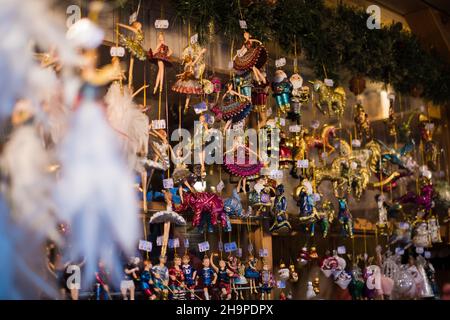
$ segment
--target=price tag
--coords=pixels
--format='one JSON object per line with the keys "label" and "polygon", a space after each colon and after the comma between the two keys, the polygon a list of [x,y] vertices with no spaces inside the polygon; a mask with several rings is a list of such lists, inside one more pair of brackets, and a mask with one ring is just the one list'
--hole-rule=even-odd
{"label": "price tag", "polygon": [[123,57],[125,54],[125,49],[122,47],[111,47],[110,52],[111,57]]}
{"label": "price tag", "polygon": [[158,236],[156,241],[157,245],[158,246],[162,246],[163,240],[163,236]]}
{"label": "price tag", "polygon": [[164,179],[163,182],[163,187],[166,189],[170,189],[174,187],[174,182],[172,178],[168,178],[170,179]]}
{"label": "price tag", "polygon": [[297,163],[297,167],[300,168],[305,168],[303,169],[309,168],[309,160],[307,159],[301,159],[303,160],[298,160]]}
{"label": "price tag", "polygon": [[426,259],[430,259],[431,257],[431,252],[430,251],[426,251],[424,252],[424,256]]}
{"label": "price tag", "polygon": [[152,250],[152,243],[148,241],[144,240],[140,240],[139,243],[139,250],[145,251],[147,252],[151,252]]}
{"label": "price tag", "polygon": [[346,247],[344,246],[339,246],[337,249],[338,254],[342,254],[340,255],[346,254]]}
{"label": "price tag", "polygon": [[278,68],[282,67],[286,65],[286,58],[282,57],[284,58],[277,59],[275,62],[276,69],[277,68]]}
{"label": "price tag", "polygon": [[425,125],[425,129],[431,131],[434,129],[434,123],[426,123]]}
{"label": "price tag", "polygon": [[201,252],[205,252],[209,250],[210,249],[210,245],[208,241],[204,241],[206,242],[202,242],[198,244],[199,250]]}
{"label": "price tag", "polygon": [[334,81],[331,79],[324,79],[324,82],[326,86],[333,87],[334,85]]}
{"label": "price tag", "polygon": [[268,257],[268,249],[264,248],[262,249],[260,249],[259,252],[259,256],[262,257]]}
{"label": "price tag", "polygon": [[297,133],[301,131],[301,126],[299,125],[292,125],[294,126],[289,126],[289,131],[295,133]]}
{"label": "price tag", "polygon": [[178,238],[174,238],[176,239],[169,239],[168,243],[168,247],[172,249],[174,248],[178,248],[180,247],[180,243]]}
{"label": "price tag", "polygon": [[352,146],[356,148],[362,147],[361,146],[361,141],[357,139],[353,139],[352,142]]}
{"label": "price tag", "polygon": [[242,257],[242,248],[238,248],[236,252],[236,256],[238,257]]}
{"label": "price tag", "polygon": [[130,15],[129,20],[129,24],[131,25],[135,22],[137,21],[138,14],[137,10],[136,12],[134,12]]}
{"label": "price tag", "polygon": [[158,29],[168,29],[169,25],[169,21],[167,20],[163,20],[159,19],[155,21],[155,28]]}
{"label": "price tag", "polygon": [[266,112],[266,116],[269,117],[271,116],[273,111],[272,112],[272,108],[268,107],[270,108],[267,108]]}
{"label": "price tag", "polygon": [[404,249],[399,247],[398,246],[395,250],[395,254],[397,255],[401,255],[400,256],[404,254]]}
{"label": "price tag", "polygon": [[152,129],[158,130],[161,129],[166,129],[166,122],[163,118],[162,120],[152,120]]}
{"label": "price tag", "polygon": [[198,33],[194,34],[192,37],[191,35],[190,42],[192,44],[194,44],[198,42]]}
{"label": "price tag", "polygon": [[286,282],[281,280],[278,280],[277,283],[277,287],[281,289],[287,288],[286,287]]}
{"label": "price tag", "polygon": [[199,114],[204,112],[207,111],[208,108],[206,103],[203,101],[195,105],[193,106],[195,107],[193,107],[196,114]]}
{"label": "price tag", "polygon": [[281,170],[272,170],[270,173],[270,178],[275,180],[282,179],[283,177],[283,171]]}
{"label": "price tag", "polygon": [[239,20],[239,24],[241,29],[247,29],[247,24],[245,20]]}
{"label": "price tag", "polygon": [[222,192],[223,188],[224,190],[225,185],[223,181],[221,180],[217,186],[216,185],[216,189],[219,193]]}
{"label": "price tag", "polygon": [[319,193],[314,193],[313,196],[313,198],[315,202],[319,202],[321,199],[321,197]]}
{"label": "price tag", "polygon": [[189,239],[185,238],[187,239],[184,239],[184,248],[188,248],[189,246]]}
{"label": "price tag", "polygon": [[224,251],[228,253],[235,251],[238,249],[237,246],[236,242],[231,242],[229,243],[225,243],[224,246],[225,251],[224,249]]}
{"label": "price tag", "polygon": [[253,245],[250,243],[248,246],[248,251],[249,253],[253,253]]}
{"label": "price tag", "polygon": [[416,252],[417,254],[421,254],[424,253],[424,248],[422,247],[416,247]]}
{"label": "price tag", "polygon": [[218,249],[219,251],[223,251],[224,247],[223,243],[224,242],[220,241],[218,243]]}

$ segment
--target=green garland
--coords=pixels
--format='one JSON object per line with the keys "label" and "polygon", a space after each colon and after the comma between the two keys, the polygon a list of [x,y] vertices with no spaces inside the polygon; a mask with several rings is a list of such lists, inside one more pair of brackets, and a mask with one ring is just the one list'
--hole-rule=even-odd
{"label": "green garland", "polygon": [[327,8],[322,0],[278,0],[272,5],[266,1],[222,0],[173,0],[177,16],[185,21],[189,20],[202,41],[208,38],[212,23],[216,32],[230,39],[240,39],[241,32],[239,22],[241,15],[247,23],[250,32],[254,37],[263,41],[277,41],[282,49],[289,53],[293,53],[295,40],[299,49],[303,51],[314,69],[317,77],[324,78],[324,65],[328,76],[338,82],[344,68],[356,75],[369,77],[374,80],[392,84],[398,92],[408,95],[413,91],[421,93],[424,98],[438,104],[447,104],[450,100],[450,66],[446,63],[430,48],[423,48],[416,37],[404,29],[401,23],[396,23],[377,30],[370,30],[365,26],[369,16],[365,11],[340,5],[336,8]]}

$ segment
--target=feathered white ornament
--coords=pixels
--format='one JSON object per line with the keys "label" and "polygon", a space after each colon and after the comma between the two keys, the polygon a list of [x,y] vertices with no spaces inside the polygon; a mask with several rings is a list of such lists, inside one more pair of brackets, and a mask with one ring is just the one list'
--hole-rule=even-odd
{"label": "feathered white ornament", "polygon": [[[115,133],[108,124],[104,113],[99,104],[92,101],[85,101],[74,115],[73,121],[59,152],[62,170],[56,194],[59,212],[64,219],[69,222],[71,230],[70,237],[71,246],[70,253],[74,256],[83,256],[86,260],[86,275],[93,275],[99,259],[116,270],[121,270],[118,260],[122,251],[131,255],[140,235],[138,224],[138,202],[133,189],[133,177],[127,167],[119,148]],[[87,282],[93,278],[83,277]]]}
{"label": "feathered white ornament", "polygon": [[139,108],[134,102],[128,88],[121,89],[119,83],[115,82],[110,87],[105,97],[108,119],[111,125],[115,130],[122,146],[127,155],[130,168],[140,172],[144,170],[141,159],[146,157],[148,153],[149,133],[149,119]]}

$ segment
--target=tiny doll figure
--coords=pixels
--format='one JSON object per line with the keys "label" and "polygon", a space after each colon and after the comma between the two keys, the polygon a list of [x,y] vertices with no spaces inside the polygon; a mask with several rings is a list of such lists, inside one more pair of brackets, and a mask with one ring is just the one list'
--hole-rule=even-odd
{"label": "tiny doll figure", "polygon": [[338,219],[341,225],[346,236],[353,238],[353,221],[351,213],[348,207],[347,200],[346,198],[338,198],[338,203],[339,207],[338,214]]}
{"label": "tiny doll figure", "polygon": [[436,170],[437,168],[438,158],[439,154],[439,150],[437,142],[433,140],[433,136],[435,129],[435,125],[431,122],[425,121],[420,123],[420,130],[421,138],[423,145],[423,153],[425,158],[424,160],[426,165],[432,170]]}
{"label": "tiny doll figure", "polygon": [[154,266],[153,265],[152,272],[154,280],[154,288],[155,292],[159,297],[160,300],[167,300],[168,296],[168,286],[169,274],[168,269],[166,266],[167,259],[166,256],[160,256],[159,259],[159,264]]}
{"label": "tiny doll figure", "polygon": [[134,281],[138,278],[137,275],[138,271],[139,273],[139,268],[135,263],[134,258],[131,258],[127,264],[125,265],[124,270],[123,278],[120,284],[120,288],[123,299],[124,300],[128,300],[128,291],[129,293],[129,300],[135,300],[135,286]]}
{"label": "tiny doll figure", "polygon": [[386,197],[382,194],[378,195],[376,195],[375,199],[377,203],[378,213],[378,221],[376,225],[379,230],[381,235],[385,235],[387,234],[388,220],[388,206],[385,201]]}
{"label": "tiny doll figure", "polygon": [[237,289],[237,288],[239,281],[239,276],[240,278],[239,271],[239,266],[237,257],[230,255],[229,255],[227,260],[226,262],[227,268],[231,271],[233,275],[231,277],[231,287],[232,293],[233,291],[237,300],[238,298],[239,293]]}
{"label": "tiny doll figure", "polygon": [[263,166],[257,153],[246,146],[245,139],[243,136],[237,135],[234,139],[233,147],[229,150],[224,153],[224,164],[225,168],[228,172],[232,174],[240,177],[236,190],[240,193],[241,187],[245,195],[247,193],[246,188],[247,179],[255,178],[260,172]]}
{"label": "tiny doll figure", "polygon": [[275,220],[273,224],[268,231],[273,232],[277,232],[282,230],[287,232],[291,231],[292,227],[288,220],[288,216],[286,211],[287,209],[287,201],[284,195],[284,186],[281,184],[276,187],[276,195],[274,203],[274,208]]}
{"label": "tiny doll figure", "polygon": [[289,281],[293,283],[294,283],[298,282],[299,278],[298,274],[295,269],[295,266],[292,262],[289,267],[290,274]]}
{"label": "tiny doll figure", "polygon": [[96,273],[95,271],[96,300],[111,300],[110,292],[109,279],[109,273],[106,268],[104,263],[100,260],[98,263],[98,267]]}
{"label": "tiny doll figure", "polygon": [[[265,126],[267,121],[267,100],[269,93],[270,86],[267,80],[263,83],[259,82],[255,80],[253,84],[252,97],[253,111],[257,112],[258,116],[258,129],[259,129]],[[266,78],[266,73],[262,71],[262,75]]]}
{"label": "tiny doll figure", "polygon": [[173,267],[169,269],[169,287],[171,290],[171,300],[184,300],[186,299],[184,291],[185,285],[184,280],[185,282],[184,274],[183,270],[181,266],[182,262],[181,258],[175,255],[173,263],[174,263]]}
{"label": "tiny doll figure", "polygon": [[261,283],[260,287],[261,293],[261,300],[271,300],[271,292],[275,284],[273,273],[271,272],[267,263],[265,263],[264,262],[262,271],[260,273],[260,279]]}
{"label": "tiny doll figure", "polygon": [[235,91],[233,88],[233,82],[228,82],[226,87],[227,91],[223,95],[220,103],[212,108],[211,111],[215,114],[217,119],[225,121],[226,123],[224,130],[228,130],[231,126],[231,125],[242,121],[247,118],[250,113],[252,109],[251,99],[248,97]]}
{"label": "tiny doll figure", "polygon": [[257,268],[258,259],[255,257],[251,255],[249,258],[246,269],[245,270],[245,276],[249,282],[250,286],[250,293],[254,293],[256,294],[258,293],[256,287],[256,280],[260,278],[260,274]]}
{"label": "tiny doll figure", "polygon": [[130,53],[130,58],[129,73],[128,77],[129,79],[128,86],[130,90],[132,89],[133,79],[134,58],[144,61],[147,59],[146,50],[143,48],[144,36],[142,28],[142,24],[136,21],[131,24],[131,26],[118,23],[118,26],[133,32],[134,36],[129,37],[119,34],[120,42]]}
{"label": "tiny doll figure", "polygon": [[217,267],[214,263],[214,257],[219,255],[217,254],[212,254],[210,259],[212,268],[213,268],[217,275],[217,279],[220,292],[220,298],[223,300],[231,300],[231,278],[235,275],[232,271],[227,268],[227,264],[225,260],[221,259],[219,261],[219,266]]}
{"label": "tiny doll figure", "polygon": [[182,148],[178,148],[176,152],[174,152],[171,147],[172,158],[174,162],[175,166],[172,176],[173,181],[175,186],[178,186],[178,190],[182,203],[183,201],[183,193],[186,186],[190,192],[195,192],[195,191],[191,184],[195,181],[195,176],[188,168],[185,162],[192,154],[189,153],[183,157],[183,152]]}
{"label": "tiny doll figure", "polygon": [[277,70],[275,73],[275,77],[272,83],[273,98],[275,98],[277,107],[279,108],[282,113],[286,113],[291,111],[291,107],[290,103],[293,89],[292,85],[288,79],[286,73],[282,70]]}
{"label": "tiny doll figure", "polygon": [[211,298],[211,293],[210,291],[212,288],[216,283],[217,279],[217,275],[211,267],[210,264],[210,258],[207,256],[205,256],[202,263],[203,267],[198,273],[199,273],[199,277],[201,282],[201,286],[203,290],[205,300],[210,300]]}
{"label": "tiny doll figure", "polygon": [[292,85],[292,89],[291,108],[290,112],[288,114],[288,118],[295,122],[299,125],[301,122],[301,110],[302,104],[308,102],[309,98],[309,86],[303,86],[303,78],[298,73],[294,73],[289,79],[289,80]]}
{"label": "tiny doll figure", "polygon": [[363,106],[359,103],[355,106],[355,110],[356,114],[354,118],[354,119],[357,135],[358,136],[354,138],[360,138],[361,140],[365,139],[367,142],[370,138],[370,124],[368,115],[365,111]]}
{"label": "tiny doll figure", "polygon": [[213,93],[215,94],[214,103],[215,104],[217,104],[219,100],[220,96],[220,93],[222,89],[222,83],[219,77],[213,75],[210,79],[211,84],[212,82],[213,88]]}
{"label": "tiny doll figure", "polygon": [[184,282],[185,286],[190,293],[190,299],[193,300],[195,299],[195,293],[194,293],[196,281],[197,271],[190,264],[190,258],[188,254],[184,255],[182,259],[182,263],[183,263],[181,267],[183,271],[184,278]]}
{"label": "tiny doll figure", "polygon": [[260,40],[252,39],[249,32],[245,31],[244,34],[244,38],[245,42],[233,59],[233,67],[238,73],[242,73],[248,71],[252,71],[257,81],[262,83],[266,83],[266,79],[263,75],[260,70],[265,64],[267,60],[267,52],[265,48]]}
{"label": "tiny doll figure", "polygon": [[152,264],[150,260],[145,260],[144,263],[144,268],[142,272],[141,273],[140,278],[141,288],[144,293],[145,297],[150,300],[154,300],[156,299],[156,295],[154,294],[152,290],[154,282],[151,270],[152,272]]}
{"label": "tiny doll figure", "polygon": [[149,167],[160,170],[165,171],[170,167],[170,162],[169,151],[171,151],[171,147],[167,137],[167,132],[162,129],[157,130],[153,129],[150,129],[149,134],[160,141],[153,141],[151,147],[154,153],[154,157],[152,160],[148,159],[144,159],[144,163],[148,165]]}
{"label": "tiny doll figure", "polygon": [[240,90],[237,90],[242,94],[251,99],[252,95],[253,81],[252,73],[250,72],[244,72],[246,73],[239,74],[235,76],[235,83],[236,87]]}
{"label": "tiny doll figure", "polygon": [[184,72],[176,76],[178,80],[176,82],[172,87],[172,91],[186,95],[186,99],[184,109],[185,114],[188,109],[191,95],[200,95],[204,93],[203,87],[201,81],[203,74],[204,69],[204,65],[203,57],[206,50],[205,48],[201,48],[197,45],[192,46],[188,46],[183,52],[182,58],[184,67]]}
{"label": "tiny doll figure", "polygon": [[210,140],[211,138],[210,130],[208,120],[206,114],[201,114],[199,117],[199,124],[195,126],[194,140],[194,152],[200,156],[200,174],[201,178],[206,178],[206,142]]}
{"label": "tiny doll figure", "polygon": [[155,63],[158,67],[158,71],[154,89],[153,93],[156,94],[159,88],[161,94],[163,89],[164,78],[165,66],[171,66],[170,58],[172,54],[172,52],[169,48],[165,43],[165,39],[164,35],[161,31],[158,36],[158,45],[154,52],[150,48],[148,55],[151,62]]}
{"label": "tiny doll figure", "polygon": [[316,294],[313,287],[313,283],[310,281],[308,281],[307,286],[306,299],[309,300],[310,300],[316,297]]}

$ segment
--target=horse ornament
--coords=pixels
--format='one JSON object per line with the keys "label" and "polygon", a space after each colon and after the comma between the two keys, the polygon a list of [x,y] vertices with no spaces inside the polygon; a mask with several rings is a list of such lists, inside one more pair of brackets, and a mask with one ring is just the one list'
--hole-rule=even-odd
{"label": "horse ornament", "polygon": [[313,82],[309,81],[313,86],[314,91],[318,94],[318,98],[315,104],[319,111],[326,115],[330,116],[335,115],[338,117],[342,117],[343,116],[346,104],[346,96],[344,88],[339,86],[339,87],[334,88],[327,86],[323,81],[317,80]]}

